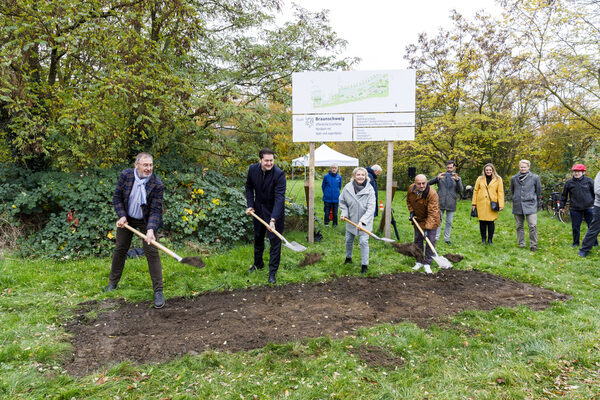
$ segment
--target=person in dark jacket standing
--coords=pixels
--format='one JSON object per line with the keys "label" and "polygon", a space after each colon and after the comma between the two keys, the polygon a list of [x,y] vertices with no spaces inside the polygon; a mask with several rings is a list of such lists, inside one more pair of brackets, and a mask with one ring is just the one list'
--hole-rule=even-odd
{"label": "person in dark jacket standing", "polygon": [[325,227],[329,225],[330,210],[332,212],[333,217],[332,222],[333,227],[337,226],[338,222],[337,215],[338,214],[339,198],[342,185],[342,177],[337,173],[338,169],[337,164],[332,164],[329,173],[325,175],[322,182],[322,186],[324,207],[324,221]]}
{"label": "person in dark jacket standing", "polygon": [[570,199],[570,212],[572,227],[573,242],[572,247],[579,247],[580,243],[580,230],[581,224],[584,218],[589,230],[593,217],[594,195],[594,180],[585,176],[586,166],[582,164],[575,164],[572,168],[573,174],[573,178],[569,180],[565,183],[560,202],[560,208],[564,210],[566,202]]}
{"label": "person in dark jacket standing", "polygon": [[541,195],[541,182],[539,176],[530,172],[530,162],[527,160],[521,160],[519,164],[519,173],[510,178],[510,188],[513,199],[513,208],[512,212],[516,221],[517,238],[519,247],[525,247],[524,221],[527,220],[529,231],[530,250],[535,252],[537,249],[538,233],[537,228],[537,207],[538,199]]}
{"label": "person in dark jacket standing", "polygon": [[134,234],[123,226],[127,224],[145,233],[146,238],[143,244],[143,249],[147,259],[154,293],[154,304],[156,308],[162,308],[165,303],[163,290],[162,266],[157,248],[150,244],[152,240],[156,240],[156,233],[162,224],[163,202],[164,185],[153,172],[153,157],[148,153],[142,152],[136,156],[134,168],[123,170],[120,174],[113,198],[113,206],[118,217],[116,237],[116,244],[113,254],[109,282],[104,291],[116,290],[124,268],[127,251],[128,251]]}
{"label": "person in dark jacket standing", "polygon": [[381,174],[382,170],[381,166],[377,164],[374,165],[366,168],[370,182],[375,192],[375,199],[376,207],[374,215],[374,217],[377,217],[379,208],[378,192],[376,178]]}
{"label": "person in dark jacket standing", "polygon": [[600,232],[600,172],[598,172],[594,180],[594,194],[593,219],[589,226],[587,231],[584,237],[581,248],[579,250],[578,255],[582,257],[586,257],[593,246],[598,244],[597,238]]}
{"label": "person in dark jacket standing", "polygon": [[[438,184],[438,190],[439,204],[442,221],[444,218],[444,213],[446,214],[446,218],[444,232],[444,237],[445,243],[449,245],[451,244],[450,240],[453,218],[456,211],[458,196],[463,190],[462,180],[455,171],[455,165],[454,161],[450,160],[446,162],[446,172],[440,174],[428,182],[429,185]],[[441,232],[441,223],[436,232],[436,243],[439,239]]]}
{"label": "person in dark jacket standing", "polygon": [[[269,272],[268,282],[274,284],[280,261],[281,247],[281,240],[270,231],[275,230],[282,234],[284,229],[285,202],[286,180],[284,172],[274,165],[274,153],[271,149],[265,148],[259,152],[259,162],[249,167],[245,189],[247,204],[246,214],[253,212],[270,224],[268,236],[270,243]],[[260,221],[254,219],[254,263],[248,271],[252,272],[264,267],[263,255],[265,234],[267,229]]]}

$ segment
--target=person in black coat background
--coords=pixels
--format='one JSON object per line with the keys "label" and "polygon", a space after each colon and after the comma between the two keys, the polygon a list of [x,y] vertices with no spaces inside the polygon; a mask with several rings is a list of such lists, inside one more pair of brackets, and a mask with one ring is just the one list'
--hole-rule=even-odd
{"label": "person in black coat background", "polygon": [[366,167],[366,170],[368,174],[369,181],[373,188],[375,192],[376,209],[375,210],[374,217],[378,217],[379,203],[378,197],[377,180],[376,182],[377,177],[381,174],[382,170],[381,166],[377,164],[374,165],[370,167]]}
{"label": "person in black coat background", "polygon": [[[268,283],[276,283],[276,274],[280,263],[281,241],[271,230],[275,230],[282,234],[284,229],[285,202],[286,180],[284,172],[274,165],[274,152],[266,147],[259,152],[259,162],[249,167],[245,188],[247,204],[246,214],[254,213],[270,224],[268,236],[270,243],[269,272]],[[252,272],[264,267],[263,255],[264,249],[264,240],[267,229],[262,223],[254,218],[254,263],[248,271]]]}
{"label": "person in black coat background", "polygon": [[579,247],[580,243],[580,227],[583,219],[589,228],[593,218],[593,210],[595,194],[594,191],[594,180],[584,175],[586,170],[586,166],[582,164],[575,164],[572,168],[573,174],[573,178],[568,180],[565,184],[560,201],[560,208],[564,209],[567,201],[570,197],[570,213],[572,225],[573,242],[572,247]]}

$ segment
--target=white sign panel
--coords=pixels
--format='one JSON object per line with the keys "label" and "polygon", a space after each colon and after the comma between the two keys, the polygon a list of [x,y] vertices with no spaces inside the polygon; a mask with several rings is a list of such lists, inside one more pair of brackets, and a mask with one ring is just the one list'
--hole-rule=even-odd
{"label": "white sign panel", "polygon": [[293,93],[293,114],[330,113],[358,113],[381,112],[415,112],[415,98],[416,76],[414,70],[383,70],[381,71],[310,72],[294,73],[292,77]]}
{"label": "white sign panel", "polygon": [[414,140],[415,132],[415,127],[386,127],[382,128],[354,128],[354,141],[393,141]]}
{"label": "white sign panel", "polygon": [[352,115],[348,114],[329,114],[325,115],[293,115],[293,142],[307,142],[352,141]]}

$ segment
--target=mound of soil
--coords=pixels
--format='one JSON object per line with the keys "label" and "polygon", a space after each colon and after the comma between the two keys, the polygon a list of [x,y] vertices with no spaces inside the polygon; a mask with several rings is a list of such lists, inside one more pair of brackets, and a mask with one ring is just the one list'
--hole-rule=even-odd
{"label": "mound of soil", "polygon": [[393,247],[395,251],[406,256],[413,257],[415,258],[417,262],[422,262],[424,257],[423,249],[419,249],[419,248],[416,244],[411,242],[412,243],[392,243],[392,247]]}
{"label": "mound of soil", "polygon": [[323,255],[324,257],[324,252],[320,253],[307,253],[304,258],[299,264],[298,266],[301,267],[314,264],[322,260]]}
{"label": "mound of soil", "polygon": [[457,263],[463,260],[464,258],[465,257],[459,254],[446,253],[445,255],[444,253],[444,257],[453,263]]}
{"label": "mound of soil", "polygon": [[524,305],[536,310],[547,308],[552,301],[569,299],[567,295],[477,271],[440,270],[437,274],[404,273],[374,277],[344,277],[324,283],[303,283],[205,294],[194,298],[168,298],[165,308],[159,310],[151,308],[151,302],[126,303],[122,300],[109,300],[84,303],[67,327],[72,336],[73,354],[64,366],[70,373],[78,375],[87,373],[112,363],[128,360],[139,362],[162,362],[183,354],[198,354],[207,349],[235,351],[260,348],[271,342],[281,343],[311,337],[329,336],[335,338],[350,334],[358,328],[402,321],[412,321],[421,326],[426,326],[441,317],[454,314],[467,309],[490,310],[499,306],[510,307]]}

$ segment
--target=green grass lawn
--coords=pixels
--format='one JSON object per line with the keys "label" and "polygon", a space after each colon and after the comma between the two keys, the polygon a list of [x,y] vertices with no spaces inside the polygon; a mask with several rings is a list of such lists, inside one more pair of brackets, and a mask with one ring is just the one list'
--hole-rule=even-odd
{"label": "green grass lawn", "polygon": [[[69,355],[68,337],[62,326],[79,302],[122,296],[132,302],[151,299],[152,290],[145,260],[128,260],[118,291],[106,294],[101,289],[107,284],[110,259],[88,259],[60,262],[47,259],[29,260],[6,257],[0,261],[0,398],[118,399],[137,398],[192,399],[196,398],[395,399],[535,399],[549,398],[588,399],[600,396],[600,251],[596,249],[584,260],[571,247],[570,227],[550,218],[546,213],[539,213],[539,251],[534,253],[516,247],[515,223],[508,204],[497,222],[494,246],[480,246],[478,222],[469,218],[470,202],[461,201],[455,219],[451,249],[442,243],[437,247],[440,253],[460,253],[466,258],[454,268],[480,270],[569,294],[574,298],[564,303],[556,303],[544,311],[535,311],[522,307],[514,309],[499,308],[489,312],[469,311],[450,317],[447,322],[422,329],[411,323],[387,324],[364,328],[342,339],[318,338],[283,344],[273,344],[253,351],[234,353],[212,351],[176,359],[160,365],[139,365],[123,363],[81,378],[66,375],[60,361]],[[267,272],[248,274],[247,269],[252,261],[252,245],[244,244],[207,258],[207,267],[201,270],[178,263],[166,255],[162,255],[165,290],[168,305],[169,298],[266,284]],[[299,269],[297,265],[304,255],[283,248],[278,286],[293,282],[321,282],[335,276],[360,275],[360,265],[344,266],[343,225],[335,229],[320,227],[325,240],[309,246],[309,251],[325,251],[323,262]],[[395,253],[388,244],[371,240],[371,259],[368,276],[410,271],[414,260]],[[391,369],[371,368],[350,352],[362,345],[378,346],[405,359],[404,365]],[[403,192],[398,192],[393,202],[401,243],[413,240]],[[306,233],[292,232],[285,237],[306,244]],[[316,185],[316,213],[322,219],[319,180]],[[292,186],[292,194],[304,197],[302,182]],[[182,256],[195,254],[181,250]]]}

